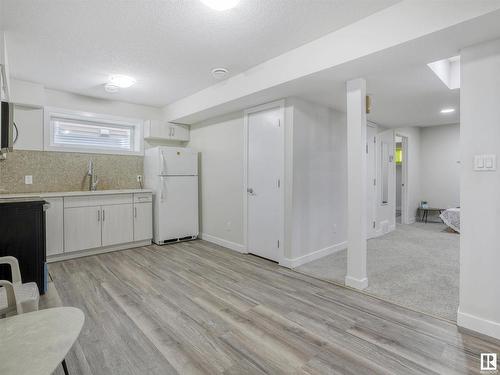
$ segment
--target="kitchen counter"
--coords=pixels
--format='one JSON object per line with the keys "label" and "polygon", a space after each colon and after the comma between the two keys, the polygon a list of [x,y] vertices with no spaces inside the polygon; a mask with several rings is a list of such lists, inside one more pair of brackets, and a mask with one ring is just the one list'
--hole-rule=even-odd
{"label": "kitchen counter", "polygon": [[78,191],[56,192],[32,193],[3,194],[0,194],[0,200],[15,199],[47,198],[56,197],[84,196],[106,195],[121,194],[146,193],[152,193],[152,189],[122,189],[118,190],[107,190],[85,191]]}

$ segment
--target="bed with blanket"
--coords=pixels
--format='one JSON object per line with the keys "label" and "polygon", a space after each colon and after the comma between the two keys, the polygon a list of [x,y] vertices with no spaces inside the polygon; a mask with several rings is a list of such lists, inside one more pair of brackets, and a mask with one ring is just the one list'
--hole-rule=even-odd
{"label": "bed with blanket", "polygon": [[443,211],[440,215],[440,217],[447,226],[453,230],[459,233],[460,233],[460,208],[451,208]]}

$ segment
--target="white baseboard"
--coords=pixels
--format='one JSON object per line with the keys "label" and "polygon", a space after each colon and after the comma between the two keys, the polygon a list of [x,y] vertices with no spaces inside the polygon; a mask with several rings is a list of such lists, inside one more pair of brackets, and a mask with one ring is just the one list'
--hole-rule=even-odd
{"label": "white baseboard", "polygon": [[459,310],[457,316],[457,325],[472,331],[475,331],[488,336],[492,337],[496,339],[500,339],[500,322],[497,322],[485,319],[463,312]]}
{"label": "white baseboard", "polygon": [[151,240],[145,240],[143,241],[139,241],[116,245],[92,249],[66,253],[58,254],[47,256],[47,263],[49,263],[77,258],[100,254],[117,251],[135,248],[137,247],[148,246],[152,244]]}
{"label": "white baseboard", "polygon": [[354,278],[350,276],[346,276],[345,279],[345,285],[359,290],[363,290],[367,288],[368,286],[368,280],[367,278],[359,279]]}
{"label": "white baseboard", "polygon": [[291,268],[295,268],[299,266],[321,258],[347,248],[347,243],[346,241],[338,243],[310,253],[293,259],[287,258],[280,260],[279,264],[285,267]]}
{"label": "white baseboard", "polygon": [[233,242],[214,236],[204,233],[200,233],[199,238],[203,239],[204,240],[227,248],[236,251],[240,253],[247,253],[247,252],[244,245]]}

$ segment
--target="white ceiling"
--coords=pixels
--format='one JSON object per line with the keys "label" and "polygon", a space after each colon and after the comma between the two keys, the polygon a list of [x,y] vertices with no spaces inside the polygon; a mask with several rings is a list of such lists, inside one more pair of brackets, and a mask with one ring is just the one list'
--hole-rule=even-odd
{"label": "white ceiling", "polygon": [[[214,84],[215,80],[209,73],[212,68],[220,66],[227,67],[233,75],[394,4],[399,0],[242,0],[236,8],[225,12],[213,11],[197,0],[4,0],[4,27],[8,31],[9,55],[12,76],[19,79],[41,83],[47,87],[102,98],[106,98],[156,106],[162,106]],[[116,94],[105,93],[103,85],[110,74],[128,74],[137,78],[137,84]]]}
{"label": "white ceiling", "polygon": [[[459,122],[460,115],[459,110],[459,90],[449,90],[446,86],[426,65],[430,62],[459,55],[461,48],[500,38],[500,10],[486,14],[413,40],[311,75],[305,76],[220,105],[176,119],[176,121],[192,124],[227,113],[238,111],[263,103],[282,98],[295,96],[331,107],[344,112],[346,105],[345,82],[353,78],[364,77],[367,82],[367,92],[373,96],[373,110],[368,119],[387,127],[428,126],[455,123]],[[452,114],[444,115],[439,112],[443,107],[454,107],[457,111]]]}
{"label": "white ceiling", "polygon": [[[372,96],[372,110],[367,119],[384,126],[394,128],[408,126],[427,126],[440,125],[460,122],[459,106],[460,102],[460,89],[451,90],[439,79],[425,63],[420,63],[413,65],[405,65],[365,76],[367,84],[367,93]],[[341,111],[345,111],[345,86],[343,82],[334,81],[328,86],[318,90],[312,89],[299,94],[302,98],[332,107]],[[455,113],[447,114],[440,114],[441,108],[456,108]]]}

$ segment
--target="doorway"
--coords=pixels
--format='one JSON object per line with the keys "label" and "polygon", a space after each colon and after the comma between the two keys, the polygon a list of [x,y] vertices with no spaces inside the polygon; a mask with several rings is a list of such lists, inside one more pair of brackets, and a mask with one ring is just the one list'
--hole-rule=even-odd
{"label": "doorway", "polygon": [[408,164],[407,160],[408,156],[408,137],[397,134],[395,136],[395,159],[396,177],[395,181],[396,185],[396,208],[395,217],[396,224],[409,224],[408,205]]}
{"label": "doorway", "polygon": [[245,154],[246,158],[244,172],[244,206],[245,230],[245,241],[248,252],[278,262],[283,258],[284,232],[283,228],[284,206],[284,198],[282,185],[284,166],[284,101],[278,101],[253,108],[246,111],[244,116]]}

